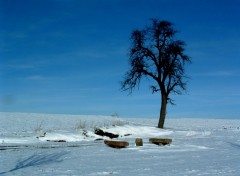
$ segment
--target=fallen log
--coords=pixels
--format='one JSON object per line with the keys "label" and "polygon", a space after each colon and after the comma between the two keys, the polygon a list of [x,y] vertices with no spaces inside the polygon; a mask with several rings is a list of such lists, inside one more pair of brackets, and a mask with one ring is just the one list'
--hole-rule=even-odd
{"label": "fallen log", "polygon": [[100,136],[104,136],[108,137],[112,139],[113,138],[117,138],[120,136],[118,134],[110,133],[111,132],[106,132],[99,128],[97,128],[94,133]]}
{"label": "fallen log", "polygon": [[167,145],[171,143],[172,141],[172,139],[170,139],[164,138],[166,139],[160,138],[151,138],[150,137],[149,142],[157,145]]}
{"label": "fallen log", "polygon": [[66,140],[47,140],[47,142],[66,142]]}
{"label": "fallen log", "polygon": [[125,141],[113,141],[105,140],[104,143],[110,147],[115,148],[124,148],[130,145],[129,144],[129,143]]}

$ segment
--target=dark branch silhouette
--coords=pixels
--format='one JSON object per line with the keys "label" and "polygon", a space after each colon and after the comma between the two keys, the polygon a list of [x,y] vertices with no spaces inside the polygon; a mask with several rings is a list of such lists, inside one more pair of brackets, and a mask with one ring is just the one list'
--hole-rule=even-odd
{"label": "dark branch silhouette", "polygon": [[131,69],[126,73],[121,89],[124,91],[130,91],[130,94],[136,86],[139,87],[141,79],[144,77],[149,77],[147,78],[153,79],[156,84],[151,86],[152,92],[154,93],[160,91],[161,95],[161,101],[160,116],[158,126],[159,128],[163,128],[165,120],[166,114],[167,103],[173,104],[173,99],[170,98],[170,94],[181,94],[186,89],[185,74],[185,68],[184,70],[185,63],[191,63],[190,58],[184,54],[185,48],[185,43],[180,40],[175,40],[176,30],[173,29],[173,24],[167,21],[160,21],[156,19],[152,19],[152,24],[144,29],[142,30],[136,30],[132,32],[131,38],[132,44],[130,50],[130,55],[129,62],[130,60]]}

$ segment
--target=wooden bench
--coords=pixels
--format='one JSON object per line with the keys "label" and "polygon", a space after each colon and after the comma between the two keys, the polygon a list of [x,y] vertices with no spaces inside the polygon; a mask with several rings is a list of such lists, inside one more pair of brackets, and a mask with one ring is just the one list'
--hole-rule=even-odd
{"label": "wooden bench", "polygon": [[130,145],[129,144],[129,143],[125,141],[115,141],[105,140],[104,143],[110,147],[115,148],[124,148]]}
{"label": "wooden bench", "polygon": [[150,137],[149,142],[157,145],[167,145],[171,143],[172,141],[172,139],[164,138],[166,139],[162,138],[151,138]]}

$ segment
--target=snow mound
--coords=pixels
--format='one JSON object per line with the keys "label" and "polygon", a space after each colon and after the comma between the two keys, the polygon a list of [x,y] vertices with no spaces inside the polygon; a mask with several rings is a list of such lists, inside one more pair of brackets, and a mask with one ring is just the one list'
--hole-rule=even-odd
{"label": "snow mound", "polygon": [[125,125],[123,126],[115,126],[108,128],[101,128],[102,130],[106,132],[110,132],[115,134],[119,134],[120,137],[124,137],[124,136],[132,138],[133,137],[156,137],[170,135],[174,132],[170,130],[165,130],[154,127],[146,126],[127,125]]}

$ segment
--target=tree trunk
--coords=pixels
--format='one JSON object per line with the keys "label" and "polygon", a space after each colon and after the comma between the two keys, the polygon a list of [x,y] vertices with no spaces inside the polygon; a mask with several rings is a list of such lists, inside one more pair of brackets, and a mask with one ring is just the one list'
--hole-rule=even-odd
{"label": "tree trunk", "polygon": [[167,101],[167,96],[166,95],[162,95],[161,106],[160,112],[160,116],[158,126],[158,128],[163,128],[164,126],[165,119],[166,115]]}

